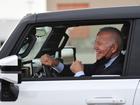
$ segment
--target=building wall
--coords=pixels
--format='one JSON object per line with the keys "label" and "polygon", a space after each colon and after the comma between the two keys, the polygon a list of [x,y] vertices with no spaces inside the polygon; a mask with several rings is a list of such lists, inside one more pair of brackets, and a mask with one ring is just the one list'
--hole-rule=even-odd
{"label": "building wall", "polygon": [[74,3],[76,4],[77,3],[82,3],[89,4],[89,7],[95,8],[108,7],[123,6],[129,6],[136,5],[140,5],[140,0],[47,0],[47,10],[50,11],[57,10],[57,4],[62,4],[71,3],[69,4]]}
{"label": "building wall", "polygon": [[[140,5],[140,0],[47,0],[47,10],[50,11],[54,11],[65,10],[72,9],[87,8],[95,8],[108,7],[123,6],[138,5]],[[88,37],[86,36],[93,33],[90,33],[91,28],[90,30],[87,26],[87,28],[84,27],[84,28],[80,30],[75,28],[75,30],[74,28],[70,34],[73,37],[71,38],[82,37]],[[77,33],[79,33],[80,36],[79,37]]]}

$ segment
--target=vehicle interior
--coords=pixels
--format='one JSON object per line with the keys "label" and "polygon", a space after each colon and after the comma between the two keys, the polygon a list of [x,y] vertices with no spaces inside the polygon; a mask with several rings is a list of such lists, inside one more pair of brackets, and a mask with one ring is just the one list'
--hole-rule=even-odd
{"label": "vehicle interior", "polygon": [[25,78],[34,78],[61,77],[61,78],[64,76],[61,76],[57,73],[55,69],[41,64],[40,59],[40,58],[43,54],[47,54],[59,60],[63,63],[67,65],[70,65],[73,61],[77,59],[82,61],[83,64],[87,64],[88,65],[92,64],[97,61],[96,60],[96,56],[94,48],[93,49],[94,42],[96,38],[97,32],[103,27],[114,27],[120,30],[122,34],[123,45],[122,48],[122,52],[125,56],[126,52],[128,39],[130,27],[130,22],[122,22],[118,22],[98,23],[98,24],[86,22],[81,23],[69,24],[57,25],[53,26],[49,25],[33,25],[32,28],[25,37],[19,50],[17,55],[21,57],[22,59],[22,77]]}

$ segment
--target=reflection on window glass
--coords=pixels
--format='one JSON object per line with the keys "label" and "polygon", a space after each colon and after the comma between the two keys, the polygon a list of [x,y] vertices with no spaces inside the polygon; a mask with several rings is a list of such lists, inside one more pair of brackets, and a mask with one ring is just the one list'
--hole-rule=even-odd
{"label": "reflection on window glass", "polygon": [[39,37],[48,36],[49,31],[50,33],[51,27],[39,27],[37,28],[36,29],[36,36]]}
{"label": "reflection on window glass", "polygon": [[19,54],[23,54],[28,47],[29,45],[29,43],[27,43],[20,49]]}

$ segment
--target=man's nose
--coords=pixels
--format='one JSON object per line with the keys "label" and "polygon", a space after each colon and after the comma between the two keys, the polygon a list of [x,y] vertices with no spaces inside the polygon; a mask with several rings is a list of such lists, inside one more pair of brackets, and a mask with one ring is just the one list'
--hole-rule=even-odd
{"label": "man's nose", "polygon": [[98,49],[98,46],[96,42],[93,47],[93,49],[96,49],[94,50]]}

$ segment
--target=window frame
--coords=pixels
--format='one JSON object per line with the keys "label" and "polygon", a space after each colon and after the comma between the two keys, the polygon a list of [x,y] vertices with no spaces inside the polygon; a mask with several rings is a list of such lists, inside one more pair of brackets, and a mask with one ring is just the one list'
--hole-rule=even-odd
{"label": "window frame", "polygon": [[[86,80],[93,79],[123,79],[127,78],[125,79],[132,78],[139,78],[135,76],[128,76],[130,75],[126,73],[127,69],[127,65],[128,67],[127,63],[129,62],[126,61],[128,57],[126,57],[127,56],[128,56],[130,52],[126,54],[124,64],[124,66],[123,71],[124,71],[122,76],[118,77],[84,77],[84,79],[83,78],[67,77],[60,77],[44,78],[34,79],[28,78],[24,78],[21,80],[26,81],[30,80],[33,81],[35,80],[36,81],[40,80],[38,81],[42,80],[40,81],[47,80],[73,80],[77,79],[75,80],[79,79],[82,80],[88,79]],[[81,22],[80,24],[81,21],[78,21],[74,22],[76,21],[68,22],[62,22],[61,25],[62,26],[64,25],[68,27],[76,26],[89,25],[98,25],[113,24],[122,24],[126,22],[129,22],[132,29],[133,27],[132,23],[133,23],[132,19],[123,20],[117,19],[113,19],[115,20],[102,20],[94,22],[96,21],[94,20],[90,22],[88,21],[82,21],[82,24]],[[50,23],[44,23],[39,25],[40,26],[48,25],[48,27]],[[53,23],[51,24],[56,25],[57,24],[58,27],[60,25],[59,21],[58,24],[56,23],[54,24]],[[129,34],[131,33],[130,32],[132,33],[130,30],[129,33],[128,37],[133,36]],[[129,50],[129,47],[127,47],[127,50]],[[78,25],[79,22],[80,25]],[[129,40],[128,43],[130,42]]]}
{"label": "window frame", "polygon": [[139,71],[140,66],[139,61],[140,57],[139,52],[140,54],[139,44],[140,34],[139,36],[140,30],[139,31],[140,23],[140,19],[134,19],[132,23],[130,33],[128,41],[129,42],[127,46],[128,51],[126,60],[127,62],[125,64],[125,70],[127,71],[124,71],[125,75],[125,76],[129,76],[127,75],[138,78],[140,77],[140,69]]}

